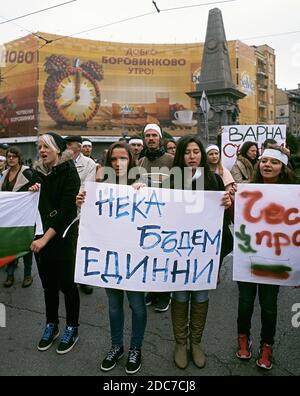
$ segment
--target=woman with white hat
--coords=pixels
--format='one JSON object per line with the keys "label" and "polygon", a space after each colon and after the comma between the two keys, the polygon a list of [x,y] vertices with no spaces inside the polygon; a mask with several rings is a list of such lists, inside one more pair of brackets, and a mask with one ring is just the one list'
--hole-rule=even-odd
{"label": "woman with white hat", "polygon": [[222,165],[220,155],[220,151],[218,146],[211,144],[213,145],[209,145],[206,149],[207,158],[209,166],[211,171],[217,174],[222,178],[225,188],[226,191],[230,191],[229,192],[232,198],[233,197],[236,190],[236,183],[229,170]]}

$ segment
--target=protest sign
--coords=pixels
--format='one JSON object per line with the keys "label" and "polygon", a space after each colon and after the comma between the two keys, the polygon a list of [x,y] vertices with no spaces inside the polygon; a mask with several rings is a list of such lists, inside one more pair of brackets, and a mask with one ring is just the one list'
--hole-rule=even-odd
{"label": "protest sign", "polygon": [[[220,204],[223,192],[186,191],[151,188],[142,188],[138,191],[130,186],[88,182],[86,201],[82,207],[76,260],[75,281],[79,283],[126,290],[147,291],[204,290],[216,288],[222,235],[223,213],[224,209]],[[189,210],[192,204],[194,210]]]}
{"label": "protest sign", "polygon": [[[299,205],[300,185],[289,185],[287,195],[287,185],[276,185],[251,184],[245,185],[239,184],[235,202],[234,248],[233,275],[234,280],[249,282],[293,286],[300,284],[300,209]],[[276,194],[273,193],[276,187]]]}
{"label": "protest sign", "polygon": [[222,134],[222,146],[221,155],[222,163],[227,169],[231,170],[236,160],[238,151],[244,142],[250,141],[257,142],[259,149],[259,154],[261,154],[261,149],[263,142],[267,139],[274,139],[277,143],[277,144],[285,146],[286,138],[286,125],[233,125],[231,126],[224,126]]}

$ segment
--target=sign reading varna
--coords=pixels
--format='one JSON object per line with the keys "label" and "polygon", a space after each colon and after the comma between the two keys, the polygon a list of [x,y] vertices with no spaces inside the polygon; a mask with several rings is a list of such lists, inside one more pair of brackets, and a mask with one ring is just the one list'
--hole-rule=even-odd
{"label": "sign reading varna", "polygon": [[82,284],[127,290],[146,291],[205,290],[216,288],[221,246],[224,208],[220,204],[222,192],[187,191],[150,188],[145,187],[137,190],[130,186],[89,182],[86,185],[87,195],[81,213],[76,261],[75,281]]}
{"label": "sign reading varna", "polygon": [[260,155],[262,150],[262,145],[266,139],[274,139],[278,145],[282,145],[285,146],[286,140],[286,125],[232,125],[222,127],[222,163],[227,169],[231,170],[237,158],[238,153],[244,143],[249,141],[257,143],[259,150]]}

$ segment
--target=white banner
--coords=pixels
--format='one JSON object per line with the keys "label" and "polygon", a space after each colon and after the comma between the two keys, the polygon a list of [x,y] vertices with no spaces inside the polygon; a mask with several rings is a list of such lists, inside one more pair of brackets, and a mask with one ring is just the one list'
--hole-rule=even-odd
{"label": "white banner", "polygon": [[137,191],[130,186],[88,182],[86,202],[82,205],[76,261],[75,281],[82,284],[127,290],[146,291],[205,290],[216,288],[221,244],[224,207],[220,206],[222,192],[187,191],[150,188],[143,188]]}
{"label": "white banner", "polygon": [[221,157],[222,163],[227,169],[231,170],[237,158],[237,153],[244,142],[250,141],[257,142],[259,149],[259,154],[261,154],[261,147],[263,142],[267,139],[274,139],[277,143],[277,144],[285,146],[286,138],[286,125],[233,125],[231,126],[225,126],[221,128],[223,129],[222,136],[222,148]]}
{"label": "white banner", "polygon": [[233,276],[234,280],[249,282],[291,286],[300,285],[300,208],[299,203],[300,185],[289,185],[239,184],[235,199],[235,208]]}

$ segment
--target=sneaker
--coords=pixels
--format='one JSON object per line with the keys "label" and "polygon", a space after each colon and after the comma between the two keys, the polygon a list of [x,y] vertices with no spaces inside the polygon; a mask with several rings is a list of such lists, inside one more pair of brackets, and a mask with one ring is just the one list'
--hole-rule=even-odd
{"label": "sneaker", "polygon": [[72,326],[66,326],[64,332],[64,333],[56,350],[57,354],[63,354],[67,353],[72,350],[72,349],[78,340],[79,338],[78,331],[78,327]]}
{"label": "sneaker", "polygon": [[52,345],[55,340],[59,335],[59,332],[58,325],[53,323],[48,323],[45,328],[44,332],[40,341],[38,345],[38,350],[43,351],[45,351],[49,349]]}
{"label": "sneaker", "polygon": [[251,348],[252,344],[252,340],[245,334],[239,334],[238,337],[238,351],[236,352],[236,356],[240,359],[244,360],[248,360],[251,359],[252,355]]}
{"label": "sneaker", "polygon": [[123,347],[117,346],[113,346],[106,356],[102,363],[100,367],[102,371],[108,371],[112,370],[115,366],[118,360],[120,360],[123,356],[124,352]]}
{"label": "sneaker", "polygon": [[32,276],[28,275],[30,276],[25,276],[22,284],[22,288],[25,288],[30,287],[33,281],[33,280]]}
{"label": "sneaker", "polygon": [[272,346],[264,342],[260,349],[260,353],[258,358],[256,361],[257,366],[264,369],[268,370],[272,369]]}
{"label": "sneaker", "polygon": [[157,312],[164,312],[168,310],[171,300],[169,297],[167,298],[158,298],[158,300],[155,306],[154,310]]}
{"label": "sneaker", "polygon": [[152,293],[147,293],[145,297],[145,305],[148,306],[152,305],[157,300],[157,296]]}
{"label": "sneaker", "polygon": [[134,374],[139,371],[139,370],[141,367],[141,349],[140,349],[133,347],[134,348],[130,348],[126,365],[126,373],[129,374]]}

